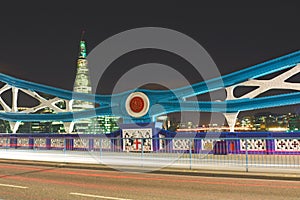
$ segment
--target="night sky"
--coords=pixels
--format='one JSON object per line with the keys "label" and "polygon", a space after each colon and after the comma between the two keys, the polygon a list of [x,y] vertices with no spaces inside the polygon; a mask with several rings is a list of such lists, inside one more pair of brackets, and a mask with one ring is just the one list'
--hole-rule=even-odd
{"label": "night sky", "polygon": [[[1,4],[0,72],[23,79],[65,89],[72,90],[76,69],[76,59],[78,54],[81,31],[86,30],[85,39],[88,45],[88,51],[92,50],[95,46],[107,38],[122,31],[134,28],[152,26],[173,29],[188,35],[200,43],[208,52],[214,60],[222,74],[227,74],[235,71],[300,49],[299,2],[275,1],[268,1],[271,3],[262,3],[262,1],[235,1],[241,3],[235,3],[231,1],[208,1],[211,3],[192,3],[186,0],[179,3],[172,1],[155,2],[151,1],[109,1],[105,3],[101,1],[71,1],[67,3],[62,3],[58,1],[42,1],[38,3],[21,3]],[[169,56],[166,52],[152,51],[137,52],[115,61],[110,68],[115,77],[118,77],[117,72],[140,64],[154,61],[176,66],[185,65],[180,59]],[[191,83],[201,81],[200,77],[195,77],[186,65],[186,73]],[[116,78],[102,80],[107,87],[104,91],[108,92],[112,89]],[[298,108],[291,107],[292,111]]]}

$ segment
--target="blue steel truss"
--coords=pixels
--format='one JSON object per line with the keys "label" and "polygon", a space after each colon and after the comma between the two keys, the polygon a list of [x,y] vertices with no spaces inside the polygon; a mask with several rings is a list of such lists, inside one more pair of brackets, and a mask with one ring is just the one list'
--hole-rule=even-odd
{"label": "blue steel truss", "polygon": [[[45,85],[35,83],[19,79],[0,73],[0,81],[5,83],[11,87],[29,91],[40,92],[48,94],[64,100],[79,100],[92,102],[101,105],[93,109],[82,111],[72,112],[72,110],[50,114],[24,113],[16,111],[10,111],[0,112],[0,119],[7,120],[12,122],[27,121],[60,121],[67,122],[76,121],[85,118],[90,118],[98,116],[114,115],[140,122],[150,122],[157,116],[168,113],[183,111],[210,112],[235,113],[242,111],[281,106],[291,105],[300,103],[300,92],[296,91],[292,93],[256,98],[250,98],[228,99],[221,101],[210,102],[206,101],[187,101],[186,98],[210,92],[224,88],[232,87],[253,79],[286,69],[291,69],[300,63],[300,51],[295,52],[239,71],[203,82],[197,83],[192,85],[171,90],[150,90],[140,89],[132,90],[117,94],[109,95],[76,93],[71,91],[61,89]],[[164,109],[152,109],[144,116],[139,118],[135,118],[128,115],[125,106],[125,101],[130,94],[138,91],[144,93],[149,98],[150,106],[159,105]]]}

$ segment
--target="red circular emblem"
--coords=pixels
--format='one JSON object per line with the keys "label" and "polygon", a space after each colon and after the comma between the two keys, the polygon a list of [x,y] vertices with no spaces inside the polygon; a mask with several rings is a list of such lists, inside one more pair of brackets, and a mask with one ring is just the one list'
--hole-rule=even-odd
{"label": "red circular emblem", "polygon": [[144,101],[141,97],[135,96],[137,97],[133,97],[130,101],[130,108],[133,112],[137,113],[141,112],[144,108]]}

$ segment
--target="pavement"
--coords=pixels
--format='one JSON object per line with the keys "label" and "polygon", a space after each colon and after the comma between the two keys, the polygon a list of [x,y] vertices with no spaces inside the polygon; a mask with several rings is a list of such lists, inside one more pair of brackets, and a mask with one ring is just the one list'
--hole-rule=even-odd
{"label": "pavement", "polygon": [[[262,172],[252,171],[244,172],[229,170],[210,170],[192,169],[190,170],[178,168],[170,168],[167,167],[152,171],[148,171],[145,173],[154,174],[160,174],[179,175],[196,176],[219,177],[242,178],[260,179],[277,180],[285,180],[300,181],[300,173],[291,173],[269,172]],[[27,165],[48,167],[63,168],[86,169],[97,170],[120,171],[139,173],[143,173],[146,171],[138,167],[122,166],[109,166],[98,164],[69,163],[65,162],[58,162],[36,161],[30,161],[10,159],[0,159],[0,163],[8,164],[12,164]]]}
{"label": "pavement", "polygon": [[188,168],[188,163],[184,163],[181,165],[167,165],[167,163],[158,166],[156,165],[136,165],[140,160],[129,159],[127,163],[123,161],[118,163],[112,163],[111,160],[120,160],[120,158],[114,159],[110,158],[105,161],[107,162],[101,163],[92,156],[89,160],[87,156],[83,156],[86,152],[73,153],[65,154],[61,152],[38,152],[16,151],[1,151],[0,152],[0,163],[11,164],[27,165],[51,167],[64,168],[84,169],[101,170],[147,173],[152,174],[163,174],[184,175],[195,176],[218,177],[244,178],[278,180],[287,180],[300,181],[300,168],[291,168],[275,168],[257,167],[249,168],[247,173],[245,170],[244,166],[240,167],[232,166],[222,166],[206,165],[195,167],[198,165],[193,165],[194,168]]}

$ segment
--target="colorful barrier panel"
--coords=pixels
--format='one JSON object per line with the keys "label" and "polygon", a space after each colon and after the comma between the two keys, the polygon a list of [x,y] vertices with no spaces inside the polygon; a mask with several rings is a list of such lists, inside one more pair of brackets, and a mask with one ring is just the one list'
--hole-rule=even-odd
{"label": "colorful barrier panel", "polygon": [[203,153],[219,155],[236,154],[265,154],[269,154],[292,155],[290,154],[300,155],[300,133],[280,133],[252,132],[230,133],[224,132],[217,135],[212,135],[204,133],[180,133],[163,131],[159,131],[155,137],[144,136],[142,131],[140,135],[121,137],[129,133],[127,129],[127,132],[118,131],[112,134],[81,134],[83,135],[75,134],[0,134],[0,148],[29,149],[67,150],[86,150],[91,151],[100,149],[104,151],[119,152],[159,152],[170,153],[179,152],[186,153],[191,152],[196,154]]}

